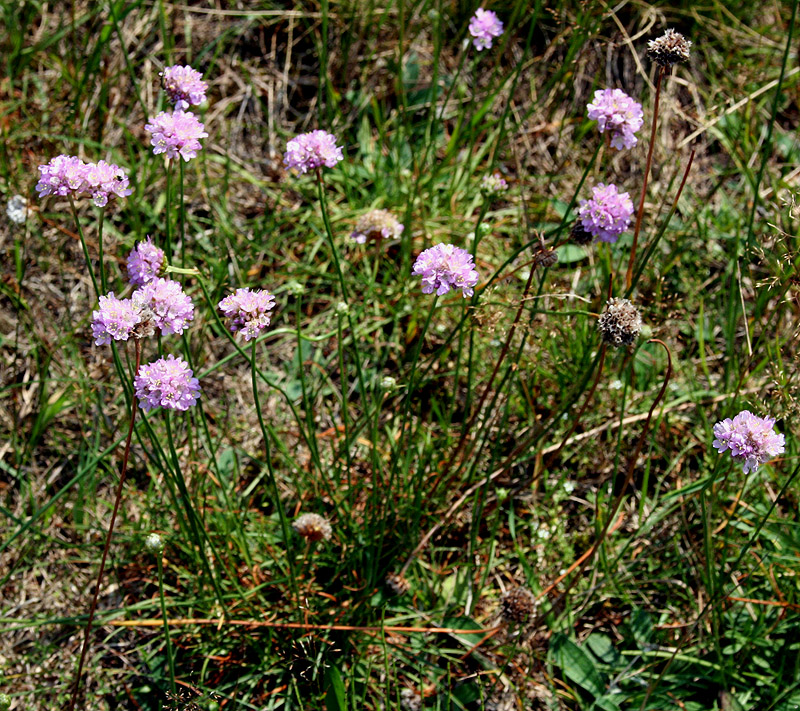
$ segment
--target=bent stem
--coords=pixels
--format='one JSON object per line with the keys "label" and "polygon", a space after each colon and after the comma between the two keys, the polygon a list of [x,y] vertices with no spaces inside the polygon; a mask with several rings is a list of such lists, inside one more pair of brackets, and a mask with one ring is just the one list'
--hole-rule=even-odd
{"label": "bent stem", "polygon": [[[111,520],[106,536],[101,561],[84,636],[78,667],[70,700],[68,711],[74,711],[80,687],[83,669],[88,648],[89,640],[106,563],[109,548],[121,499],[122,489],[126,475],[135,420],[136,408],[136,398],[135,393],[131,401],[130,421],[124,451],[119,481],[117,486],[114,505]],[[139,339],[135,339],[135,373],[139,370],[141,355],[141,347]]]}

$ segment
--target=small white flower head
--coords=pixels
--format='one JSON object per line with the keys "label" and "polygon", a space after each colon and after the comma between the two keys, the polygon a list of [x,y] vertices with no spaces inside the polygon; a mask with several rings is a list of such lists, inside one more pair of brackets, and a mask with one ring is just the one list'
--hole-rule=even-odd
{"label": "small white flower head", "polygon": [[21,195],[17,194],[10,198],[7,205],[7,216],[10,221],[17,224],[25,224],[28,214],[28,204],[26,198]]}
{"label": "small white flower head", "polygon": [[338,302],[335,307],[335,311],[338,316],[344,316],[348,315],[350,310],[349,305],[345,302]]}
{"label": "small white flower head", "polygon": [[11,706],[11,697],[7,694],[3,692],[0,692],[0,711],[8,711]]}
{"label": "small white flower head", "polygon": [[381,381],[381,388],[385,390],[393,390],[397,386],[397,382],[395,378],[391,376],[384,376]]}
{"label": "small white flower head", "polygon": [[574,492],[575,488],[575,483],[569,480],[565,480],[562,486],[565,492],[570,495]]}
{"label": "small white flower head", "polygon": [[161,536],[154,532],[147,535],[144,540],[144,548],[151,553],[158,553],[162,551],[164,547],[164,542]]}
{"label": "small white flower head", "polygon": [[545,524],[543,524],[538,527],[537,532],[537,537],[542,540],[549,540],[551,537],[551,533],[550,528]]}

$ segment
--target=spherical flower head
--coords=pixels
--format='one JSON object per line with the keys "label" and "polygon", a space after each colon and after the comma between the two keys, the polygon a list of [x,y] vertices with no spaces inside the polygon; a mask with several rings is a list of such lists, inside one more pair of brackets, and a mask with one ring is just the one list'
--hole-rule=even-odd
{"label": "spherical flower head", "polygon": [[144,540],[144,547],[148,552],[155,553],[159,553],[163,550],[164,544],[162,537],[158,534],[153,532],[147,535]]}
{"label": "spherical flower head", "polygon": [[322,540],[330,540],[332,533],[332,527],[326,518],[314,513],[307,513],[299,516],[292,522],[292,528],[300,535],[309,541],[314,542]]}
{"label": "spherical flower head", "polygon": [[101,160],[97,163],[90,163],[85,166],[84,182],[84,190],[91,195],[96,206],[103,207],[107,204],[109,196],[113,194],[119,197],[126,197],[133,192],[129,187],[129,179],[124,170],[115,164],[111,164]]}
{"label": "spherical flower head", "polygon": [[93,318],[91,326],[96,345],[105,345],[110,344],[112,340],[119,341],[125,341],[135,335],[135,328],[144,318],[142,310],[130,299],[117,299],[112,291],[107,294],[99,297],[99,309],[93,312]]}
{"label": "spherical flower head", "polygon": [[323,166],[333,168],[343,157],[342,149],[336,145],[336,138],[331,134],[321,130],[316,130],[309,133],[302,134],[290,140],[287,145],[283,160],[287,168],[294,168],[302,174]]}
{"label": "spherical flower head", "polygon": [[494,12],[479,8],[471,19],[469,25],[469,33],[473,38],[473,43],[476,49],[480,51],[492,47],[493,38],[501,36],[503,32],[503,24]]}
{"label": "spherical flower head", "polygon": [[381,388],[385,390],[393,390],[397,385],[397,381],[395,377],[389,376],[384,376],[380,382]]}
{"label": "spherical flower head", "polygon": [[624,148],[631,148],[637,144],[637,139],[634,134],[643,126],[643,113],[641,105],[622,91],[617,89],[596,90],[593,101],[587,105],[589,119],[598,121],[598,126],[601,133],[611,131],[611,146],[620,150]]}
{"label": "spherical flower head", "polygon": [[504,192],[508,189],[508,182],[503,178],[499,172],[492,173],[494,174],[484,176],[481,182],[481,193],[487,197],[494,197]]}
{"label": "spherical flower head", "polygon": [[744,474],[757,470],[760,465],[764,464],[785,451],[785,436],[774,431],[775,419],[768,417],[761,418],[746,410],[741,412],[732,419],[728,418],[714,425],[713,430],[715,438],[711,445],[721,453],[729,450],[734,461],[742,465]]}
{"label": "spherical flower head", "polygon": [[21,195],[17,194],[9,199],[6,210],[8,219],[16,224],[24,224],[26,221],[28,213],[28,206],[27,199]]}
{"label": "spherical flower head", "polygon": [[189,109],[193,105],[200,105],[205,101],[208,85],[202,78],[202,74],[190,66],[182,65],[173,65],[164,69],[160,74],[162,78],[162,85],[170,101],[176,109],[183,110]]}
{"label": "spherical flower head", "polygon": [[604,311],[598,320],[598,328],[605,342],[616,347],[630,346],[636,341],[642,329],[643,323],[639,312],[629,299],[621,298],[611,298],[607,303]]}
{"label": "spherical flower head", "polygon": [[536,602],[534,595],[527,589],[520,586],[508,590],[502,597],[500,603],[502,616],[507,622],[526,623],[535,610]]}
{"label": "spherical flower head", "polygon": [[664,67],[670,67],[675,64],[688,61],[690,57],[690,50],[693,43],[688,40],[681,34],[671,29],[667,29],[665,33],[660,37],[654,40],[648,42],[647,54],[649,58]]}
{"label": "spherical flower head", "polygon": [[44,165],[39,166],[40,177],[36,187],[39,197],[50,195],[57,195],[61,196],[76,195],[84,190],[87,165],[79,157],[64,155],[59,155]]}
{"label": "spherical flower head", "polygon": [[163,250],[152,243],[150,236],[145,241],[139,242],[130,253],[127,259],[128,282],[135,286],[144,286],[157,278],[165,262],[165,254]]}
{"label": "spherical flower head", "polygon": [[420,253],[413,267],[413,273],[422,277],[422,291],[427,294],[435,291],[437,295],[444,295],[452,289],[460,288],[465,298],[473,295],[474,291],[473,287],[478,283],[479,276],[474,267],[472,255],[466,250],[450,244],[438,244]]}
{"label": "spherical flower head", "polygon": [[182,157],[186,162],[195,157],[202,147],[199,139],[207,137],[203,124],[192,113],[177,110],[171,113],[163,111],[145,125],[145,129],[151,133],[151,144],[155,155],[163,153],[169,158]]}
{"label": "spherical flower head", "polygon": [[256,338],[259,332],[269,326],[270,322],[271,311],[275,305],[275,298],[268,290],[251,291],[247,288],[240,288],[219,302],[218,307],[230,321],[229,327],[232,332],[241,332],[246,341]]}
{"label": "spherical flower head", "polygon": [[193,304],[189,296],[184,293],[180,283],[169,279],[161,278],[155,278],[136,291],[131,298],[135,305],[147,307],[153,312],[153,318],[155,325],[163,335],[180,334],[188,327],[189,322],[193,320],[194,312]]}
{"label": "spherical flower head", "polygon": [[134,379],[135,394],[142,409],[147,412],[157,407],[186,411],[197,402],[200,394],[199,382],[183,359],[170,355],[141,367]]}
{"label": "spherical flower head", "polygon": [[634,208],[631,198],[627,192],[620,193],[614,184],[607,185],[600,183],[592,188],[593,196],[590,200],[582,200],[579,205],[578,213],[585,230],[601,241],[612,243],[616,242],[619,236],[629,227]]}
{"label": "spherical flower head", "polygon": [[350,236],[359,244],[364,244],[368,239],[391,238],[399,238],[405,228],[395,217],[391,212],[381,209],[376,209],[368,212],[359,218],[353,231]]}

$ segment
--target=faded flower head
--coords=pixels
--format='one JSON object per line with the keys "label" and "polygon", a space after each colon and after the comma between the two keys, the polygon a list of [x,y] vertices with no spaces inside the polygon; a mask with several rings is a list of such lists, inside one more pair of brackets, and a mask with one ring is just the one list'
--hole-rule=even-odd
{"label": "faded flower head", "polygon": [[536,604],[535,598],[529,590],[521,586],[510,589],[501,597],[500,604],[502,618],[508,622],[526,623],[535,610]]}
{"label": "faded flower head", "polygon": [[93,312],[93,318],[91,326],[96,345],[105,345],[110,344],[112,340],[119,341],[126,341],[135,335],[136,326],[145,318],[142,309],[135,305],[131,299],[119,299],[110,291],[107,295],[99,297],[99,309]]}
{"label": "faded flower head", "polygon": [[132,297],[132,301],[138,306],[147,306],[153,313],[153,318],[155,325],[163,335],[180,334],[188,327],[189,322],[193,320],[194,314],[194,308],[191,299],[183,290],[181,284],[176,281],[163,278],[155,278],[136,291]]}
{"label": "faded flower head", "polygon": [[460,288],[465,298],[473,295],[474,291],[473,287],[478,283],[479,276],[475,269],[472,255],[466,250],[450,244],[438,244],[420,253],[413,266],[413,274],[422,276],[422,291],[427,294],[435,291],[437,295],[444,295],[452,289]]}
{"label": "faded flower head", "polygon": [[385,580],[386,587],[396,596],[401,596],[410,590],[410,583],[406,578],[399,574],[393,572],[388,574]]}
{"label": "faded flower head", "polygon": [[423,707],[423,697],[417,690],[407,687],[403,687],[400,691],[400,706],[403,711],[420,711]]}
{"label": "faded flower head", "polygon": [[555,250],[542,247],[539,247],[534,254],[533,260],[535,264],[544,268],[548,268],[554,266],[558,261],[558,255]]}
{"label": "faded flower head", "polygon": [[368,212],[359,218],[353,231],[350,236],[359,244],[364,244],[367,239],[392,238],[397,238],[402,234],[404,227],[395,217],[391,212],[381,209],[376,209]]}
{"label": "faded flower head", "polygon": [[311,171],[323,166],[333,168],[340,161],[344,159],[341,147],[337,146],[335,136],[322,130],[316,130],[309,133],[302,134],[288,141],[283,161],[287,168],[295,168],[301,174]]}
{"label": "faded flower head", "polygon": [[588,244],[593,241],[594,235],[585,228],[581,219],[578,219],[573,222],[570,233],[572,240],[575,244],[583,246]]}
{"label": "faded flower head", "polygon": [[630,300],[623,298],[610,298],[607,303],[604,311],[598,320],[598,327],[605,342],[617,347],[629,346],[636,342],[642,328],[642,320],[638,310],[634,306]]}
{"label": "faded flower head", "polygon": [[503,32],[503,24],[494,12],[478,8],[471,19],[468,27],[469,33],[473,38],[473,43],[476,49],[480,51],[492,47],[493,38],[501,36]]}
{"label": "faded flower head", "polygon": [[275,305],[275,298],[269,291],[265,290],[252,291],[248,288],[240,288],[220,301],[218,307],[230,321],[229,327],[233,333],[241,332],[246,341],[256,338],[259,332],[270,325],[270,313]]}
{"label": "faded flower head", "polygon": [[144,540],[144,546],[147,551],[153,553],[158,553],[163,550],[164,544],[162,537],[154,532],[147,535]]}
{"label": "faded flower head", "polygon": [[200,394],[199,382],[188,365],[182,358],[169,355],[152,363],[141,366],[134,380],[135,393],[141,408],[146,411],[159,407],[184,411],[196,403]]}
{"label": "faded flower head", "polygon": [[493,197],[505,192],[508,188],[508,182],[503,178],[499,172],[494,173],[483,177],[481,183],[481,193],[487,197]]}
{"label": "faded flower head", "polygon": [[669,67],[677,63],[689,61],[692,42],[688,40],[681,34],[671,29],[667,29],[665,33],[660,37],[654,40],[648,42],[647,54],[649,58],[664,67]]}
{"label": "faded flower head", "polygon": [[634,134],[643,126],[643,113],[641,105],[624,92],[618,89],[596,90],[593,101],[587,105],[589,119],[598,121],[598,126],[601,133],[611,131],[611,146],[620,150],[624,148],[631,148],[637,144],[637,139]]}
{"label": "faded flower head", "polygon": [[746,410],[736,415],[733,419],[728,418],[714,425],[713,430],[715,438],[711,445],[721,453],[730,450],[734,462],[742,465],[744,474],[757,470],[760,465],[764,464],[785,451],[785,436],[774,431],[775,418],[766,417],[761,418]]}
{"label": "faded flower head", "polygon": [[9,199],[6,210],[7,214],[9,220],[17,224],[24,224],[27,218],[28,212],[28,206],[27,199],[21,195],[17,194]]}
{"label": "faded flower head", "polygon": [[592,188],[593,196],[590,200],[581,200],[579,205],[578,214],[585,230],[602,241],[612,243],[616,242],[619,236],[629,227],[634,208],[631,198],[627,192],[620,193],[616,185],[599,183]]}
{"label": "faded flower head", "polygon": [[292,528],[300,535],[309,541],[314,542],[322,540],[330,540],[332,533],[332,529],[331,525],[326,518],[314,513],[308,513],[298,516],[292,523]]}
{"label": "faded flower head", "polygon": [[186,162],[195,157],[202,147],[199,139],[207,137],[203,123],[198,120],[193,113],[177,110],[173,112],[161,112],[146,124],[145,128],[151,135],[151,144],[155,155],[165,153],[168,158],[182,157]]}
{"label": "faded flower head", "polygon": [[129,283],[135,286],[143,286],[157,278],[165,262],[165,254],[163,250],[152,243],[152,239],[148,236],[146,240],[138,243],[130,253],[127,259],[127,267]]}
{"label": "faded flower head", "polygon": [[190,66],[182,65],[173,65],[164,69],[160,74],[162,78],[162,85],[169,98],[170,102],[179,110],[186,110],[192,105],[199,105],[205,101],[208,85],[202,78],[202,74]]}
{"label": "faded flower head", "polygon": [[133,192],[129,185],[129,179],[124,170],[117,165],[102,160],[95,163],[90,163],[85,166],[84,179],[84,191],[91,195],[95,205],[103,208],[107,203],[110,195],[116,195],[120,197],[127,197]]}

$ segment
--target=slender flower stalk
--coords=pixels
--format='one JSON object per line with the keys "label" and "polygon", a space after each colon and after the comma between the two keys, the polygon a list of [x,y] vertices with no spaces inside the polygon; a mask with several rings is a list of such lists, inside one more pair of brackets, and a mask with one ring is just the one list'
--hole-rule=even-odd
{"label": "slender flower stalk", "polygon": [[100,290],[86,241],[85,237],[75,203],[71,193],[68,197],[78,231],[79,237],[90,278],[94,289],[95,297],[99,298],[102,292]]}
{"label": "slender flower stalk", "polygon": [[167,656],[171,691],[174,695],[176,691],[174,651],[172,646],[169,628],[169,623],[166,609],[163,578],[163,560],[162,551],[160,550],[155,553],[157,561],[160,606],[161,610],[164,630],[165,644]]}

